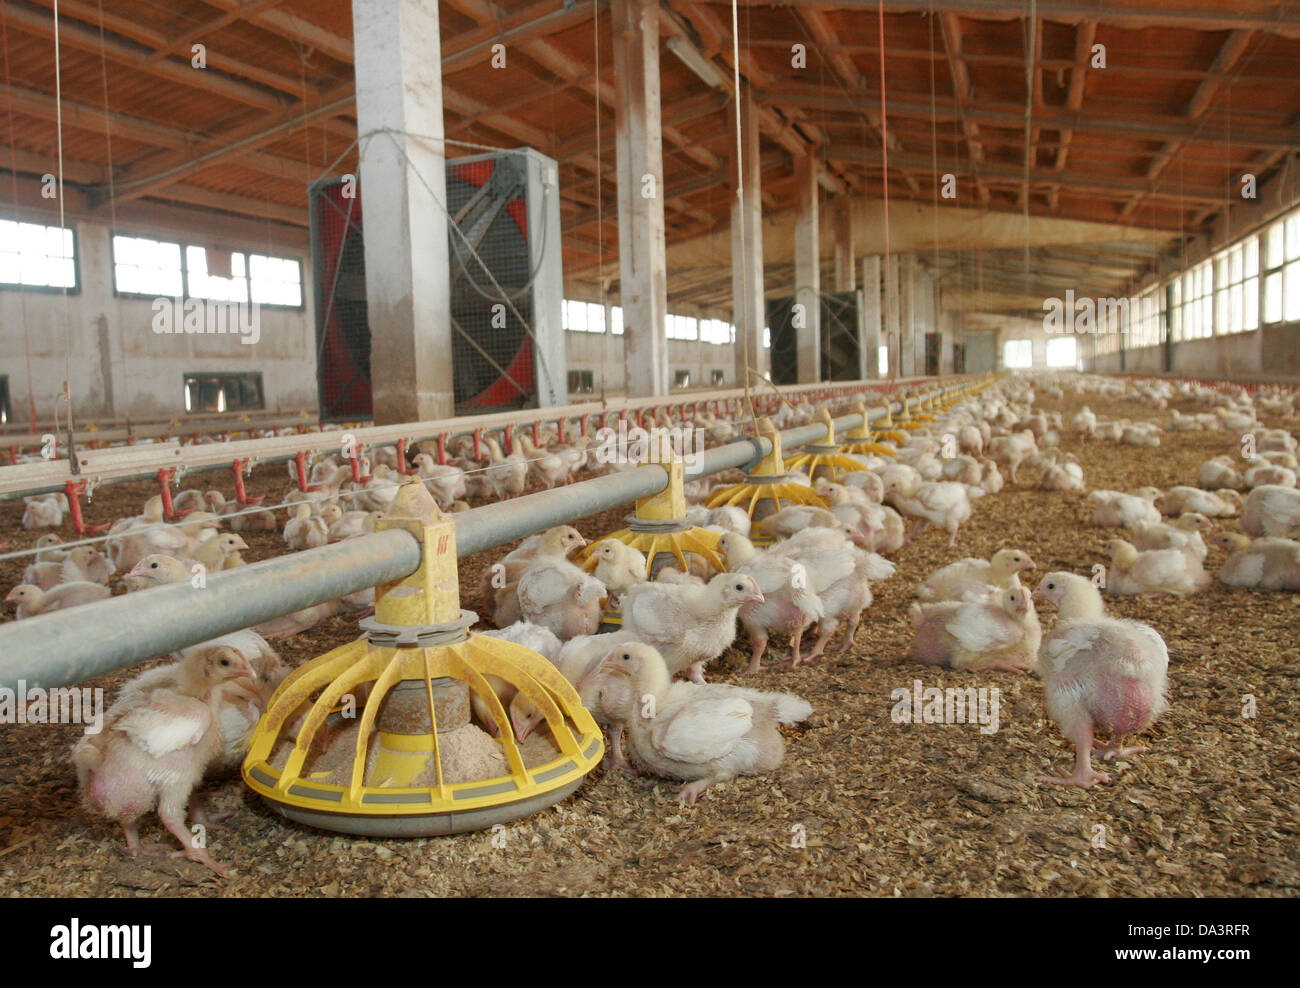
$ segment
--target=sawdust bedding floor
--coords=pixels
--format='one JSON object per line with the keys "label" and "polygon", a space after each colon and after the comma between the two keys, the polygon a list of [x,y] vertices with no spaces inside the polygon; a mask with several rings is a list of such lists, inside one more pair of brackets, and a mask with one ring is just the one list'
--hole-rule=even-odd
{"label": "sawdust bedding floor", "polygon": [[[1295,895],[1300,883],[1297,847],[1297,671],[1300,667],[1300,597],[1215,586],[1194,598],[1107,598],[1111,613],[1148,621],[1166,637],[1171,653],[1171,710],[1143,739],[1152,751],[1112,767],[1112,784],[1087,791],[1039,785],[1036,774],[1069,771],[1071,749],[1043,714],[1041,685],[1035,677],[951,672],[909,663],[907,609],[914,587],[930,570],[963,555],[986,557],[1003,545],[1023,546],[1039,563],[1035,578],[1054,568],[1088,573],[1110,533],[1090,526],[1082,494],[1042,493],[1024,484],[978,502],[953,551],[933,529],[895,555],[899,574],[879,584],[854,648],[798,670],[771,667],[745,684],[800,693],[816,708],[808,722],[788,732],[788,758],[775,774],[735,779],[710,791],[692,809],[678,805],[676,783],[647,784],[601,767],[562,805],[509,825],[498,848],[488,832],[432,839],[372,840],[325,834],[284,822],[235,779],[210,783],[204,790],[215,809],[235,811],[209,838],[209,849],[234,871],[225,881],[183,858],[125,858],[120,830],[80,808],[68,754],[78,727],[8,726],[0,753],[0,893],[12,896],[189,896],[836,895],[909,896],[1010,895],[1179,896]],[[1171,433],[1159,450],[1063,440],[1081,459],[1089,489],[1193,483],[1199,462],[1235,448],[1228,434]],[[1000,690],[999,730],[987,736],[976,725],[894,724],[891,692],[918,679],[926,686],[988,686]],[[356,618],[338,617],[276,646],[295,665],[355,637]],[[148,484],[102,489],[87,512],[91,524],[138,510]],[[13,504],[0,506],[0,540],[22,548],[34,543]],[[482,569],[505,553],[506,547],[461,561],[466,607],[478,606],[473,588]],[[1147,405],[1090,397],[1087,402],[1104,417],[1156,418]],[[738,681],[748,652],[743,638],[710,669],[718,681]],[[589,539],[619,527],[629,508],[617,508],[578,522]],[[282,468],[255,470],[249,492],[282,495],[287,486]],[[252,535],[250,562],[282,551],[278,535]],[[16,584],[22,567],[0,561],[0,587]],[[145,840],[169,839],[151,815],[144,824]],[[1072,416],[1084,400],[1038,403]],[[200,483],[230,489],[229,477],[209,473]],[[97,680],[110,698],[125,674]],[[1256,717],[1242,716],[1247,697],[1254,697]]]}

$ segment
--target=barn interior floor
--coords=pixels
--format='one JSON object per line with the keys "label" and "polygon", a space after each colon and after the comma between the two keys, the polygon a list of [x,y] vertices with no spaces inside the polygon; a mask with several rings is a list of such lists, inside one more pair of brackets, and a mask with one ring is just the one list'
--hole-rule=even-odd
{"label": "barn interior floor", "polygon": [[[778,772],[721,784],[688,809],[675,800],[679,785],[663,780],[652,786],[600,767],[570,800],[504,830],[433,839],[373,840],[320,833],[282,821],[236,779],[206,785],[212,807],[234,812],[209,838],[209,851],[233,870],[226,880],[182,858],[125,858],[121,831],[80,807],[68,754],[81,729],[74,726],[8,726],[0,752],[0,893],[15,896],[269,896],[624,895],[906,896],[1017,895],[1170,896],[1294,895],[1300,885],[1297,720],[1300,596],[1222,587],[1188,598],[1106,598],[1111,613],[1152,623],[1170,645],[1170,712],[1141,739],[1151,751],[1112,766],[1112,784],[1085,791],[1037,784],[1038,773],[1067,773],[1073,755],[1043,712],[1041,683],[1033,676],[936,670],[906,660],[911,630],[905,615],[916,585],[930,570],[964,555],[987,557],[1001,546],[1022,546],[1039,564],[1033,580],[1055,568],[1087,573],[1112,533],[1089,525],[1083,494],[1044,493],[1025,483],[978,502],[953,551],[933,528],[895,555],[898,575],[880,583],[852,650],[795,670],[773,667],[745,684],[799,693],[816,709],[809,722],[787,733],[788,757]],[[1195,483],[1196,466],[1211,455],[1238,450],[1231,433],[1167,433],[1159,450],[1076,441],[1067,429],[1063,447],[1080,455],[1088,489]],[[975,725],[899,724],[891,721],[892,690],[924,686],[987,686],[1000,690],[1000,726],[991,736]],[[340,617],[276,646],[295,665],[355,637],[355,618]],[[136,512],[150,485],[103,488],[87,511],[90,523]],[[0,540],[22,549],[35,541],[13,504],[0,506]],[[739,682],[748,652],[743,635],[711,669],[711,679]],[[465,607],[477,607],[474,588],[481,569],[505,553],[505,548],[461,561]],[[1087,402],[1103,417],[1156,418],[1149,405],[1090,397]],[[588,539],[621,526],[625,507],[576,522]],[[250,492],[286,492],[286,473],[280,465],[256,470]],[[245,558],[262,559],[283,549],[278,535],[260,535]],[[151,815],[141,830],[145,841],[171,840]],[[21,565],[1,561],[0,587],[19,582]],[[1038,404],[1073,415],[1081,398]],[[113,690],[125,677],[120,674],[92,683]],[[1255,700],[1256,717],[1242,716],[1247,695]],[[1206,567],[1217,570],[1223,554],[1213,548]],[[229,492],[228,475],[206,477]],[[1045,630],[1056,615],[1042,611]]]}

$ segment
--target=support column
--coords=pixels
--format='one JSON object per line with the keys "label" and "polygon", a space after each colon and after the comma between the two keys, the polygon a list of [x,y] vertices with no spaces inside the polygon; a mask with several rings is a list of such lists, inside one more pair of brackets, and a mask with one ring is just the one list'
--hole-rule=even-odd
{"label": "support column", "polygon": [[884,282],[884,337],[883,342],[887,347],[890,376],[902,376],[900,357],[900,342],[899,338],[900,320],[899,278],[900,260],[898,255],[891,255],[886,263],[882,265]]}
{"label": "support column", "polygon": [[878,255],[864,258],[862,262],[861,318],[860,323],[861,331],[860,344],[865,357],[864,379],[876,379],[881,376],[878,369],[878,348],[880,344],[882,322],[881,301],[881,259]]}
{"label": "support column", "polygon": [[[740,104],[741,124],[741,166],[743,170],[743,195],[733,196],[731,214],[731,239],[733,318],[736,329],[734,387],[745,387],[746,362],[749,369],[761,375],[768,369],[763,341],[766,322],[762,237],[761,162],[759,151],[759,107],[750,89],[745,86]],[[733,182],[737,173],[737,162],[732,160]]]}
{"label": "support column", "polygon": [[911,255],[904,255],[899,266],[899,330],[901,343],[900,350],[900,376],[908,377],[917,375],[915,330],[916,316],[916,270],[915,257]]}
{"label": "support column", "polygon": [[795,158],[795,267],[796,281],[795,302],[802,307],[802,327],[796,326],[797,356],[797,383],[815,383],[820,379],[821,359],[820,326],[820,280],[818,204],[818,162],[812,154],[805,152]]}
{"label": "support column", "polygon": [[834,217],[834,256],[835,292],[853,292],[855,287],[854,246],[851,198],[842,196],[835,204]]}
{"label": "support column", "polygon": [[611,5],[614,48],[620,283],[624,327],[625,371],[629,397],[668,394],[669,384],[666,327],[666,263],[659,61],[659,0],[614,0]]}
{"label": "support column", "polygon": [[419,0],[352,0],[358,133],[387,128],[393,132],[372,136],[362,145],[359,180],[364,202],[366,283],[375,424],[385,424],[448,417],[454,414],[454,381],[446,214],[441,205],[446,188],[441,66],[429,53],[441,51],[438,6]]}

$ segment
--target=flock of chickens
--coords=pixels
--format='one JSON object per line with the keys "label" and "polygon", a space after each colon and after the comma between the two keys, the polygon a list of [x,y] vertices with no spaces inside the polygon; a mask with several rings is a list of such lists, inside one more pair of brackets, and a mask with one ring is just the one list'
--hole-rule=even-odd
{"label": "flock of chickens", "polygon": [[[820,494],[822,506],[789,503],[766,514],[705,505],[720,487],[744,478],[720,476],[687,483],[687,521],[716,532],[725,573],[695,554],[666,566],[613,538],[590,545],[566,524],[531,537],[485,571],[478,592],[497,636],[532,647],[556,665],[611,736],[610,758],[628,771],[684,781],[680,798],[688,804],[720,780],[776,769],[786,752],[780,725],[805,721],[813,708],[797,695],[706,682],[705,671],[743,632],[751,651],[746,673],[760,672],[772,638],[789,638],[791,667],[815,661],[831,646],[848,651],[873,596],[871,584],[896,574],[888,558],[931,525],[946,531],[950,548],[980,501],[1012,483],[1066,492],[1087,490],[1080,463],[1060,450],[1061,437],[1157,447],[1164,430],[1217,430],[1226,452],[1202,464],[1194,486],[1087,492],[1093,523],[1123,535],[1108,542],[1109,565],[1047,573],[1032,589],[1020,581],[1036,564],[1026,551],[1006,546],[987,560],[962,558],[922,581],[908,613],[914,632],[910,655],[916,662],[982,672],[1038,673],[1047,712],[1076,750],[1073,773],[1040,781],[1085,787],[1110,780],[1091,765],[1095,733],[1109,734],[1102,759],[1139,752],[1122,741],[1147,729],[1166,708],[1168,652],[1159,631],[1143,623],[1107,617],[1102,593],[1187,595],[1206,589],[1209,547],[1225,552],[1217,577],[1228,586],[1300,591],[1300,513],[1295,436],[1260,425],[1258,413],[1291,419],[1297,412],[1296,394],[1215,390],[1165,382],[1137,383],[1074,375],[1040,380],[1011,376],[947,409],[922,428],[899,434],[837,477],[791,475]],[[256,720],[288,668],[267,641],[299,633],[340,611],[363,613],[374,606],[373,589],[184,650],[123,686],[99,734],[83,737],[72,754],[86,807],[123,826],[131,853],[139,852],[138,819],[153,809],[191,858],[225,873],[190,837],[186,817],[203,819],[192,795],[201,779],[237,768]],[[160,497],[110,527],[102,545],[63,546],[56,533],[42,534],[23,581],[7,595],[21,619],[107,597],[116,572],[130,593],[243,564],[241,531],[279,531],[288,550],[308,549],[370,532],[403,480],[394,448],[373,449],[358,471],[331,456],[313,465],[311,491],[292,490],[278,509],[228,503],[219,492],[183,491],[173,501],[181,520],[166,524]],[[595,464],[589,442],[542,431],[505,455],[495,438],[458,440],[443,463],[426,449],[411,464],[445,510],[464,510],[471,500],[519,496],[532,480],[548,488],[619,464]],[[1059,400],[1065,391],[1139,398],[1160,412],[1174,397],[1203,403],[1207,411],[1159,422],[1101,421],[1085,406],[1066,427],[1060,414],[1036,409],[1037,390]],[[547,729],[540,711],[501,684],[516,739]],[[68,506],[53,495],[28,499],[22,524],[30,529],[59,527]],[[812,421],[816,406],[785,405],[773,423],[782,428]],[[741,427],[722,418],[697,421],[714,443],[728,442]],[[1041,627],[1036,602],[1058,612],[1050,631]],[[483,730],[499,731],[481,703],[474,706]],[[1239,516],[1240,528],[1209,535],[1215,525]],[[600,632],[614,611],[618,630]]]}

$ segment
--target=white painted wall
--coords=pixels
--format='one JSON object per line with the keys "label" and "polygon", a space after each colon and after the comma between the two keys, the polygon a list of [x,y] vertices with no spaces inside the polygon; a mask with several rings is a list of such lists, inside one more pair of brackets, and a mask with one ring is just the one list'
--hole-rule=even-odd
{"label": "white painted wall", "polygon": [[[74,418],[158,418],[184,413],[183,375],[194,371],[262,372],[266,409],[292,413],[316,407],[314,335],[309,257],[297,255],[302,262],[305,304],[301,310],[260,307],[260,339],[255,345],[242,344],[238,335],[156,335],[152,329],[154,310],[151,300],[114,296],[109,226],[83,221],[75,224],[80,290],[67,296],[54,292],[0,288],[0,372],[8,376],[12,411],[16,421],[25,422],[28,391],[24,339],[30,345],[32,386],[38,415],[47,420],[69,374]],[[203,244],[192,232],[175,232],[172,239]],[[258,252],[260,245],[223,242],[220,246]],[[292,254],[281,247],[269,252],[279,257]],[[152,230],[146,235],[167,240],[167,235]]]}

